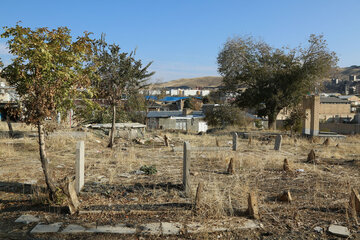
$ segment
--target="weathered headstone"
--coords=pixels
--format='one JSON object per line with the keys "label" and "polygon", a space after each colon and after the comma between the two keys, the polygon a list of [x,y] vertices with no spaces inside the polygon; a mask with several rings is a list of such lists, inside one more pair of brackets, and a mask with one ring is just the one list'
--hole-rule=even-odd
{"label": "weathered headstone", "polygon": [[191,194],[190,181],[190,168],[191,154],[190,143],[188,142],[184,142],[183,159],[183,185],[185,193],[185,194],[188,198]]}
{"label": "weathered headstone", "polygon": [[329,146],[330,144],[330,140],[328,137],[323,143],[324,146]]}
{"label": "weathered headstone", "polygon": [[167,147],[169,147],[169,140],[167,136],[165,134],[164,137],[164,145]]}
{"label": "weathered headstone", "polygon": [[228,166],[227,173],[231,175],[235,173],[235,169],[234,162],[233,158],[231,158]]}
{"label": "weathered headstone", "polygon": [[198,185],[196,193],[195,202],[195,213],[198,213],[200,211],[201,207],[201,203],[203,188],[203,184],[201,181]]}
{"label": "weathered headstone", "polygon": [[277,197],[278,202],[279,201],[291,203],[293,199],[292,198],[290,191],[285,191]]}
{"label": "weathered headstone", "polygon": [[307,162],[312,163],[316,163],[316,156],[314,150],[312,149],[309,153],[307,158]]}
{"label": "weathered headstone", "polygon": [[275,144],[274,149],[276,150],[280,150],[281,149],[282,139],[282,135],[277,135],[275,140]]}
{"label": "weathered headstone", "polygon": [[353,188],[352,187],[351,194],[351,206],[355,209],[357,213],[360,213],[360,196],[357,190]]}
{"label": "weathered headstone", "polygon": [[84,141],[80,141],[77,143],[76,154],[76,176],[75,185],[76,193],[79,194],[81,190],[84,185],[84,160],[85,162],[84,153]]}
{"label": "weathered headstone", "polygon": [[351,190],[350,202],[349,203],[351,210],[352,215],[356,223],[358,224],[358,222],[357,215],[360,214],[360,196],[357,190],[353,188]]}
{"label": "weathered headstone", "polygon": [[59,111],[57,114],[56,120],[58,124],[61,124],[61,114]]}
{"label": "weathered headstone", "polygon": [[233,134],[233,151],[237,151],[237,143],[238,135],[235,131]]}
{"label": "weathered headstone", "polygon": [[65,187],[64,192],[67,196],[68,198],[68,205],[70,213],[70,214],[74,214],[78,212],[79,205],[80,205],[75,188],[75,182],[73,178],[74,177],[66,177]]}
{"label": "weathered headstone", "polygon": [[250,192],[248,198],[248,207],[247,212],[251,218],[258,219],[260,218],[259,213],[259,209],[258,204],[257,197],[255,193],[256,192]]}
{"label": "weathered headstone", "polygon": [[283,165],[283,170],[287,172],[291,172],[290,166],[288,161],[285,157]]}

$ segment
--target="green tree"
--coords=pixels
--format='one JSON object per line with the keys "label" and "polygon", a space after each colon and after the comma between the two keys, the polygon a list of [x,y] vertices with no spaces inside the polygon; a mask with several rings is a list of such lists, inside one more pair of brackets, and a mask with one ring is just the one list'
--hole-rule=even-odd
{"label": "green tree", "polygon": [[[308,41],[308,46],[304,48],[299,47],[294,49],[282,48],[274,48],[262,41],[258,41],[251,37],[245,38],[234,38],[227,41],[218,56],[218,71],[223,77],[223,81],[227,91],[239,93],[234,103],[243,108],[255,108],[259,116],[268,116],[269,128],[275,128],[275,123],[278,113],[285,107],[289,107],[297,105],[305,94],[314,90],[320,80],[322,80],[336,64],[338,60],[335,53],[330,51],[327,47],[327,43],[322,36],[311,35]],[[241,95],[238,89],[240,86],[248,88]]]}
{"label": "green tree", "polygon": [[114,144],[114,137],[116,118],[116,112],[117,106],[121,105],[124,101],[127,98],[136,90],[146,85],[146,81],[155,73],[147,71],[152,62],[143,67],[141,60],[135,60],[135,51],[131,52],[132,53],[121,52],[119,46],[115,44],[108,45],[103,38],[96,43],[97,49],[97,72],[100,77],[99,81],[95,83],[99,98],[105,99],[112,109],[112,126],[110,134],[110,140],[108,146],[112,148]]}
{"label": "green tree", "polygon": [[221,106],[216,106],[209,110],[205,112],[205,120],[210,126],[221,127],[225,127],[231,125],[244,126],[246,125],[248,121],[246,117],[245,112],[242,111],[238,108],[234,106],[228,105],[219,105]]}
{"label": "green tree", "polygon": [[54,200],[56,197],[57,185],[52,177],[46,153],[44,122],[45,118],[54,117],[57,112],[62,111],[71,107],[73,98],[77,95],[77,88],[87,86],[90,82],[91,67],[85,63],[88,61],[92,53],[92,41],[87,33],[73,41],[68,28],[64,27],[60,27],[56,29],[50,30],[46,28],[38,28],[34,30],[17,24],[15,27],[5,27],[1,37],[8,39],[7,44],[10,52],[14,57],[12,63],[3,69],[1,76],[5,78],[10,85],[14,86],[19,96],[23,107],[22,114],[26,123],[36,125],[38,129],[40,159],[50,199]]}

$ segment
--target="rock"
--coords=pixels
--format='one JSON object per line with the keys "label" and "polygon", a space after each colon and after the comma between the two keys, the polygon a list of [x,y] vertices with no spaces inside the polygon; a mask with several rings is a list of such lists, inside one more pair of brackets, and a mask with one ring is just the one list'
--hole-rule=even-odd
{"label": "rock", "polygon": [[138,139],[134,139],[133,142],[135,142],[137,144],[144,145],[145,144],[145,140],[137,138]]}
{"label": "rock", "polygon": [[62,224],[61,222],[56,222],[58,223],[55,223],[47,225],[40,223],[33,228],[30,233],[32,234],[37,233],[45,233],[58,232]]}
{"label": "rock", "polygon": [[328,229],[328,232],[336,236],[343,237],[348,237],[350,236],[350,232],[347,227],[342,226],[333,224],[331,224]]}
{"label": "rock", "polygon": [[315,227],[314,230],[315,232],[322,233],[323,232],[323,228],[319,227]]}
{"label": "rock", "polygon": [[23,223],[27,224],[35,222],[39,222],[40,220],[40,219],[32,215],[21,215],[20,217],[15,220],[15,222],[19,223]]}
{"label": "rock", "polygon": [[132,176],[128,173],[124,173],[122,174],[118,174],[118,177],[125,178],[129,178]]}

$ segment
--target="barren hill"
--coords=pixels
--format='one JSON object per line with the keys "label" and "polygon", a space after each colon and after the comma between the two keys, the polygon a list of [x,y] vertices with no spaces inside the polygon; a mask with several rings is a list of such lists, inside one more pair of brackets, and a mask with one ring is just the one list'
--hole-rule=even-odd
{"label": "barren hill", "polygon": [[205,76],[207,77],[189,78],[184,78],[167,82],[156,85],[159,87],[177,87],[186,86],[191,88],[200,87],[217,87],[221,85],[222,83],[222,77],[216,76]]}
{"label": "barren hill", "polygon": [[[188,78],[183,78],[166,82],[158,84],[156,84],[156,86],[161,88],[166,87],[181,87],[185,86],[190,88],[203,87],[217,87],[221,85],[222,83],[222,77],[218,76],[204,76],[206,77]],[[353,65],[349,67],[339,68],[334,75],[334,76],[343,80],[348,80],[350,74],[351,75],[360,75],[360,66],[354,65]]]}
{"label": "barren hill", "polygon": [[349,67],[339,68],[339,72],[337,76],[339,78],[343,80],[347,80],[349,79],[349,75],[360,75],[360,66],[353,65]]}

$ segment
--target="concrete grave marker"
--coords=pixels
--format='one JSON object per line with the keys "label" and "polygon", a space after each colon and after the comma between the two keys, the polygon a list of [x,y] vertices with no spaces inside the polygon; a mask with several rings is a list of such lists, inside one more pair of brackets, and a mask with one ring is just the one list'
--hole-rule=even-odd
{"label": "concrete grave marker", "polygon": [[190,144],[189,142],[184,142],[183,159],[183,183],[185,194],[188,198],[191,194],[190,181],[190,163],[191,159]]}
{"label": "concrete grave marker", "polygon": [[76,154],[76,176],[75,185],[76,193],[79,194],[81,190],[84,185],[84,163],[85,159],[84,155],[84,141],[80,141],[77,143]]}
{"label": "concrete grave marker", "polygon": [[248,208],[247,212],[250,216],[251,217],[255,219],[259,219],[260,218],[259,213],[259,209],[258,204],[257,197],[255,193],[256,192],[250,192],[248,198]]}
{"label": "concrete grave marker", "polygon": [[82,226],[74,224],[71,224],[67,226],[62,232],[63,233],[80,233],[85,232],[86,228]]}
{"label": "concrete grave marker", "polygon": [[233,151],[237,151],[237,143],[238,135],[235,131],[233,134]]}
{"label": "concrete grave marker", "polygon": [[282,139],[282,135],[277,135],[275,140],[275,144],[274,149],[277,150],[281,150]]}
{"label": "concrete grave marker", "polygon": [[227,173],[231,175],[235,173],[235,169],[234,162],[233,158],[231,158],[228,165]]}
{"label": "concrete grave marker", "polygon": [[47,233],[58,232],[62,224],[61,222],[57,222],[59,223],[55,223],[47,225],[40,223],[32,229],[30,233],[32,234],[37,233]]}
{"label": "concrete grave marker", "polygon": [[204,186],[202,182],[201,181],[198,185],[196,193],[195,202],[195,213],[199,212],[201,210],[200,208],[201,204],[202,194]]}
{"label": "concrete grave marker", "polygon": [[32,215],[21,215],[20,217],[15,220],[15,222],[19,223],[23,223],[27,224],[35,222],[39,222],[40,220],[40,219]]}

